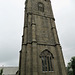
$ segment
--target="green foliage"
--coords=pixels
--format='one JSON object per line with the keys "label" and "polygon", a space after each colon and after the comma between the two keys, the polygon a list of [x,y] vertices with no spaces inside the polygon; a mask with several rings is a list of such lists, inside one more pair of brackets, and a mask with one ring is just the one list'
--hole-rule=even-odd
{"label": "green foliage", "polygon": [[3,69],[0,70],[0,75],[2,75],[3,71]]}
{"label": "green foliage", "polygon": [[72,57],[70,61],[67,66],[67,71],[68,75],[75,75],[75,57]]}
{"label": "green foliage", "polygon": [[72,65],[71,67],[72,63],[70,61],[67,66],[67,71],[68,75],[73,75],[73,74]]}
{"label": "green foliage", "polygon": [[73,75],[75,75],[75,57],[72,57],[71,63],[72,61],[72,63]]}

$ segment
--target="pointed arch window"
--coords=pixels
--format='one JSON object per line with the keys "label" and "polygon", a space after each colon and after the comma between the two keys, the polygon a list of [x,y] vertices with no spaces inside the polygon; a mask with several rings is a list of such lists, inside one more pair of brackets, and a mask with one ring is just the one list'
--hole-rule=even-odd
{"label": "pointed arch window", "polygon": [[44,50],[40,55],[40,57],[42,61],[42,71],[53,71],[53,67],[52,60],[54,58],[51,52],[47,50]]}
{"label": "pointed arch window", "polygon": [[42,12],[44,12],[44,4],[40,2],[38,4],[38,10]]}

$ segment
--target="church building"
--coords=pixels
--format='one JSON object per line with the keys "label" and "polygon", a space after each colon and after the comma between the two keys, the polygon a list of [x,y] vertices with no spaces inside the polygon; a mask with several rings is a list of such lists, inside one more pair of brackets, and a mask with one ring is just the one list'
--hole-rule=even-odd
{"label": "church building", "polygon": [[50,0],[26,0],[25,5],[24,23],[23,33],[22,40],[22,47],[20,53],[19,70],[19,75],[67,75],[66,70],[66,69],[63,56],[62,51],[62,50],[58,37],[56,27],[55,20],[52,9],[51,2]]}

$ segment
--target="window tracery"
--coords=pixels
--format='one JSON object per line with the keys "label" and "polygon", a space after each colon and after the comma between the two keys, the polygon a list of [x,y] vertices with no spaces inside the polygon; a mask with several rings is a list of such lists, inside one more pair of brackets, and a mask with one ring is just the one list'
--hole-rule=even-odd
{"label": "window tracery", "polygon": [[42,61],[42,71],[53,71],[53,67],[52,60],[54,58],[51,52],[47,50],[43,50],[45,51],[41,52],[40,57]]}

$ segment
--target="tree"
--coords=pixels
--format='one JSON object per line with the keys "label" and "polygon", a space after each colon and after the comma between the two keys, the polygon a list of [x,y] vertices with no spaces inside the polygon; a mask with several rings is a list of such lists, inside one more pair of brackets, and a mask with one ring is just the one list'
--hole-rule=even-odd
{"label": "tree", "polygon": [[75,75],[75,55],[74,58],[73,56],[67,66],[67,69],[68,75]]}
{"label": "tree", "polygon": [[0,75],[2,75],[3,71],[3,69],[0,70]]}
{"label": "tree", "polygon": [[75,75],[75,57],[72,57],[71,62],[72,60],[72,63],[73,75]]}

